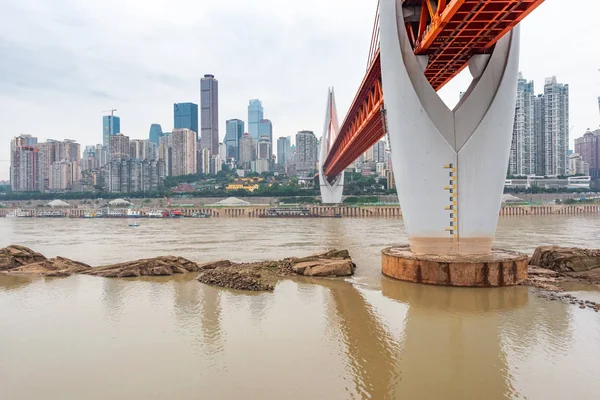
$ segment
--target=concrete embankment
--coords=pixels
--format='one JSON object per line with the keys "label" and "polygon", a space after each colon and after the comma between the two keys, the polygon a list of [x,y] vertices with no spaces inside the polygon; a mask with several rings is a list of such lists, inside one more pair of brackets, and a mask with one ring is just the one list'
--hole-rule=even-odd
{"label": "concrete embankment", "polygon": [[[338,206],[308,205],[307,207],[312,214],[325,217],[338,214],[344,217],[401,217],[402,213],[399,205],[366,205],[354,206],[342,205]],[[500,211],[500,216],[554,215],[600,214],[600,204],[584,204],[580,205],[520,205],[516,206],[508,205],[503,206]],[[190,217],[201,212],[214,218],[254,218],[266,215],[268,210],[274,206],[268,205],[251,205],[247,206],[227,207],[190,207],[182,209],[183,216]],[[60,210],[68,217],[82,217],[92,208],[66,208]],[[47,208],[19,208],[30,216],[36,216],[39,211],[47,211]],[[0,217],[4,217],[15,208],[1,208]],[[142,216],[150,211],[150,208],[141,207]]]}

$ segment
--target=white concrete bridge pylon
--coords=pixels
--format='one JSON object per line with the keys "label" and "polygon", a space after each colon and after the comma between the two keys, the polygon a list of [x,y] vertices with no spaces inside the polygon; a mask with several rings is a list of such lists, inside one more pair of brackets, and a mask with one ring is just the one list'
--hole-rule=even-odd
{"label": "white concrete bridge pylon", "polygon": [[428,254],[485,254],[490,253],[497,224],[509,156],[515,108],[519,54],[519,25],[497,42],[491,54],[472,56],[468,64],[473,80],[466,93],[453,110],[449,109],[432,87],[424,74],[428,56],[415,56],[406,31],[401,0],[381,0],[380,19],[381,71],[393,168],[405,226],[412,252]]}

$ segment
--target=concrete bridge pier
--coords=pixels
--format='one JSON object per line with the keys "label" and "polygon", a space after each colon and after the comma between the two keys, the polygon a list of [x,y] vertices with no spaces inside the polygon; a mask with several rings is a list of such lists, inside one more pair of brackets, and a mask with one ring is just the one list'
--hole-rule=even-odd
{"label": "concrete bridge pier", "polygon": [[[409,246],[396,251],[384,250],[383,273],[396,278],[435,284],[469,286],[492,286],[518,283],[527,276],[527,267],[521,256],[514,253],[491,251],[499,214],[511,143],[515,109],[519,55],[519,25],[497,42],[492,53],[471,56],[467,64],[474,79],[455,109],[449,109],[433,88],[424,73],[428,60],[427,55],[415,55],[405,25],[405,17],[410,18],[399,0],[380,0],[380,37],[381,71],[393,168]],[[490,270],[495,270],[506,264],[515,267],[501,269],[511,276],[490,280]],[[430,279],[422,279],[426,270]],[[468,266],[474,259],[479,264]],[[397,262],[391,262],[391,258],[398,258]]]}

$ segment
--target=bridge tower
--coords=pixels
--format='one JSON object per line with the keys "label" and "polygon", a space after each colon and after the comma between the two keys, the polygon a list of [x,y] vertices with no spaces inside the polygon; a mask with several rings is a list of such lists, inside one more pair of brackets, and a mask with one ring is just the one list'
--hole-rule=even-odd
{"label": "bridge tower", "polygon": [[473,81],[455,109],[448,109],[424,73],[429,55],[416,55],[405,25],[413,16],[410,9],[402,6],[402,0],[380,0],[380,23],[381,69],[393,168],[406,231],[412,252],[424,254],[485,254],[490,252],[497,224],[509,156],[515,107],[519,56],[519,25],[502,37],[489,54],[473,54],[467,62]]}
{"label": "bridge tower", "polygon": [[324,161],[329,153],[332,144],[338,135],[339,127],[335,97],[333,88],[329,88],[328,93],[324,127],[322,136],[319,163],[319,181],[322,200],[323,204],[340,204],[342,201],[344,181],[344,173],[343,171],[332,179],[328,179],[323,170]]}

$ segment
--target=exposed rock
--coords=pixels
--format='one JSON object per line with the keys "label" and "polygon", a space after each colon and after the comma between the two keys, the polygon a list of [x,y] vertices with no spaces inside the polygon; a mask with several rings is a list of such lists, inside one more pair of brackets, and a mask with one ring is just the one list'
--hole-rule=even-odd
{"label": "exposed rock", "polygon": [[600,250],[575,248],[554,246],[541,246],[536,249],[530,260],[530,265],[534,265],[553,270],[561,273],[574,272],[581,272],[590,270],[600,268]]}
{"label": "exposed rock", "polygon": [[0,271],[6,271],[26,265],[46,260],[46,257],[24,246],[14,245],[13,245],[0,249]]}
{"label": "exposed rock", "polygon": [[354,265],[351,260],[333,260],[329,261],[323,261],[303,262],[295,265],[291,268],[297,273],[306,276],[349,276],[353,274],[354,269]]}
{"label": "exposed rock", "polygon": [[74,273],[78,273],[86,271],[91,268],[89,265],[62,257],[57,257],[55,258],[47,259],[18,267],[10,270],[9,273],[30,274],[59,277],[69,276]]}
{"label": "exposed rock", "polygon": [[536,249],[530,260],[530,265],[537,265],[557,272],[563,276],[574,278],[587,281],[593,284],[600,284],[600,250],[596,249],[586,249],[565,247],[553,246],[541,246]]}
{"label": "exposed rock", "polygon": [[351,276],[354,272],[355,266],[347,250],[333,250],[328,252],[300,258],[296,257],[275,261],[265,261],[250,263],[233,263],[221,261],[206,264],[201,267],[203,271],[197,279],[203,283],[241,290],[266,291],[272,291],[277,281],[282,278],[297,275],[320,277]]}
{"label": "exposed rock", "polygon": [[222,267],[227,267],[231,265],[231,261],[227,260],[216,260],[218,261],[213,261],[197,264],[198,266],[199,271],[203,271]]}
{"label": "exposed rock", "polygon": [[145,259],[97,267],[94,267],[81,273],[90,275],[111,278],[137,277],[142,276],[169,276],[175,274],[200,271],[199,267],[196,263],[181,257],[167,256]]}
{"label": "exposed rock", "polygon": [[234,267],[223,267],[219,268],[206,270],[199,275],[198,280],[205,284],[239,290],[260,291],[270,291],[274,290],[274,284],[269,282],[273,278],[264,276],[266,272],[258,272],[254,269],[250,269]]}

